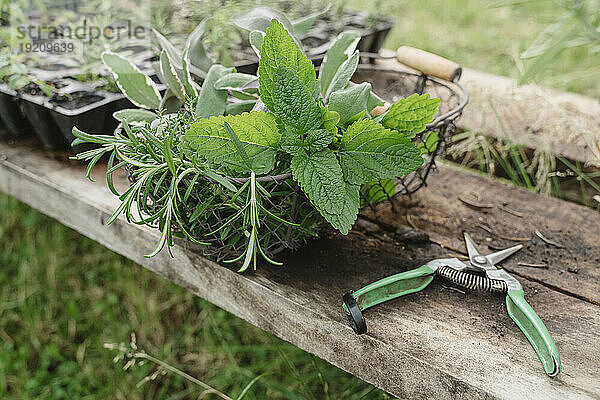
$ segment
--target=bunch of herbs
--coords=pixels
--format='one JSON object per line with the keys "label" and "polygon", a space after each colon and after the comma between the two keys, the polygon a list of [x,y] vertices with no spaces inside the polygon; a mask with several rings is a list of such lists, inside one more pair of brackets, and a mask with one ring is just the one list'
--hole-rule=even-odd
{"label": "bunch of herbs", "polygon": [[[370,83],[354,84],[350,80],[358,65],[359,55],[355,50],[359,37],[351,31],[341,34],[328,52],[318,76],[312,63],[303,53],[287,27],[276,19],[271,19],[264,30],[252,30],[250,41],[260,58],[258,80],[218,65],[212,65],[196,98],[184,92],[186,104],[178,113],[164,114],[145,111],[143,117],[135,121],[133,109],[122,115],[123,131],[118,135],[94,136],[74,129],[75,143],[97,143],[100,147],[76,156],[89,161],[88,176],[95,163],[105,154],[109,154],[107,180],[110,188],[123,201],[108,223],[124,213],[130,222],[158,227],[163,234],[149,257],[174,244],[174,235],[182,236],[201,246],[213,245],[213,258],[241,264],[240,271],[256,265],[259,256],[274,264],[272,257],[280,247],[295,248],[317,232],[324,220],[343,234],[347,234],[356,219],[360,204],[360,189],[384,180],[386,187],[395,178],[416,170],[423,162],[421,151],[410,139],[423,130],[437,112],[440,99],[430,99],[428,95],[413,95],[398,102],[382,115],[371,117],[370,111],[383,102],[371,90]],[[158,92],[144,88],[152,82],[137,76],[142,72],[129,70],[127,74],[116,74],[117,82],[128,80],[129,90],[123,90],[127,94],[146,95]],[[112,184],[112,174],[120,167],[130,168],[134,182],[124,194],[118,193]],[[253,110],[249,112],[229,107],[228,94],[247,95]],[[167,69],[175,83],[188,75],[170,63]],[[253,91],[258,83],[258,97]]]}

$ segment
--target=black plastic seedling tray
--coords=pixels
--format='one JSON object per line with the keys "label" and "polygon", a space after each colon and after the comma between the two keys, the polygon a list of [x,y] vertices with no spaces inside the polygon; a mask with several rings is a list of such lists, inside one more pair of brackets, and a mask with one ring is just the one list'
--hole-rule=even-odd
{"label": "black plastic seedling tray", "polygon": [[[90,85],[68,79],[64,79],[60,81],[64,86],[60,88],[61,97],[49,98],[42,94],[18,93],[10,90],[4,85],[0,85],[0,116],[11,133],[16,136],[28,131],[33,131],[46,148],[54,150],[66,149],[74,139],[71,131],[74,126],[89,133],[104,133],[113,131],[119,123],[111,116],[114,111],[132,106],[130,102],[122,95],[99,90]],[[81,106],[73,105],[69,99],[88,97],[87,101]],[[78,147],[73,150],[77,152],[87,149],[84,147]]]}
{"label": "black plastic seedling tray", "polygon": [[22,111],[20,102],[17,97],[17,93],[2,85],[0,85],[0,121],[2,121],[6,129],[6,131],[9,137],[17,138],[32,133],[32,128]]}

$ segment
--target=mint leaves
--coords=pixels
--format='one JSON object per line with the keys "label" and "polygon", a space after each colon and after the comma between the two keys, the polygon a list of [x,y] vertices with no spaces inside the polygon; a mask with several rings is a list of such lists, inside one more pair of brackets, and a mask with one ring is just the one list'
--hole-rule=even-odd
{"label": "mint leaves", "polygon": [[350,183],[358,185],[385,178],[392,178],[404,175],[418,168],[423,162],[420,150],[401,134],[395,131],[386,128],[373,120],[363,119],[355,122],[344,132],[341,142],[339,155],[341,164],[346,180]]}
{"label": "mint leaves", "polygon": [[[202,157],[212,163],[225,166],[229,169],[240,172],[247,171],[248,167],[257,174],[266,174],[274,168],[275,157],[281,136],[277,128],[275,117],[271,114],[264,112],[254,112],[237,115],[220,116],[202,119],[192,125],[183,138],[183,150]],[[237,136],[238,142],[231,136],[226,127],[226,122]],[[240,143],[244,151],[238,150]],[[244,160],[247,154],[248,160]]]}
{"label": "mint leaves", "polygon": [[267,108],[272,111],[274,106],[273,93],[273,84],[275,77],[275,73],[280,66],[294,73],[305,87],[307,91],[315,100],[318,94],[319,87],[314,67],[311,61],[302,53],[281,23],[274,19],[266,30],[266,34],[261,47],[260,62],[258,71],[259,77],[259,92],[262,100]]}
{"label": "mint leaves", "polygon": [[303,190],[320,212],[325,212],[336,215],[340,212],[340,205],[343,204],[345,195],[342,170],[336,157],[332,150],[328,149],[324,149],[308,155],[305,154],[294,156],[291,163],[292,172],[294,177],[299,183]]}
{"label": "mint leaves", "polygon": [[[368,112],[382,101],[371,92],[371,85],[367,83],[357,84],[349,82],[358,65],[359,55],[355,50],[358,39],[357,33],[347,32],[339,36],[337,41],[328,52],[317,80],[312,63],[300,50],[281,23],[273,19],[262,42],[259,72],[259,92],[261,100],[274,117],[281,135],[279,149],[291,156],[290,167],[293,177],[299,184],[305,194],[319,212],[333,227],[346,235],[356,219],[360,203],[360,186],[404,175],[418,168],[422,163],[421,151],[405,136],[423,129],[437,111],[438,103],[426,96],[412,96],[393,106],[388,114],[382,118],[384,125],[370,119]],[[326,106],[319,104],[319,96]]]}
{"label": "mint leaves", "polygon": [[273,73],[272,91],[269,98],[273,100],[273,105],[268,106],[264,99],[265,105],[287,125],[292,126],[303,132],[316,128],[321,125],[321,112],[319,106],[307,87],[293,70],[285,67],[279,66]]}
{"label": "mint leaves", "polygon": [[414,94],[399,101],[390,108],[381,121],[382,125],[388,128],[394,129],[405,134],[407,137],[411,137],[425,129],[427,124],[433,121],[433,118],[437,112],[440,102],[440,98],[430,98],[428,94],[422,95]]}

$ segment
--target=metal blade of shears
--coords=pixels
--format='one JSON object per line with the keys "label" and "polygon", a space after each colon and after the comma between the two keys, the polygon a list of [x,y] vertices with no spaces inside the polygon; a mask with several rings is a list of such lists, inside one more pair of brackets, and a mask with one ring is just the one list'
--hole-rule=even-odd
{"label": "metal blade of shears", "polygon": [[523,248],[523,244],[520,244],[515,246],[487,255],[486,257],[490,263],[494,266],[510,256],[518,251]]}

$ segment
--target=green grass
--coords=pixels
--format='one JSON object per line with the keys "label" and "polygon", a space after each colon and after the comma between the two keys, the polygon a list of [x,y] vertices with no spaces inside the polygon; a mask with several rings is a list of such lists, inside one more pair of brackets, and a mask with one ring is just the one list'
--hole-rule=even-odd
{"label": "green grass", "polygon": [[0,399],[196,399],[203,389],[174,374],[168,374],[137,388],[136,384],[156,369],[149,363],[122,371],[123,362],[114,364],[112,360],[117,353],[103,348],[104,343],[129,342],[130,334],[135,333],[139,348],[235,398],[253,378],[266,372],[251,388],[243,399],[288,398],[311,399],[359,399],[387,399],[386,394],[338,369],[220,309],[146,270],[8,196],[0,194]]}
{"label": "green grass", "polygon": [[[456,0],[422,0],[418,1],[404,0],[387,1],[379,0],[349,0],[346,5],[353,8],[379,9],[381,15],[396,16],[398,24],[390,33],[384,45],[387,48],[395,49],[402,45],[409,45],[433,52],[453,60],[466,67],[511,77],[520,78],[526,66],[519,56],[533,41],[541,31],[564,11],[553,0],[518,0],[506,1]],[[592,53],[588,47],[566,50],[546,66],[546,73],[537,77],[536,81],[543,85],[600,98],[600,53]]]}

